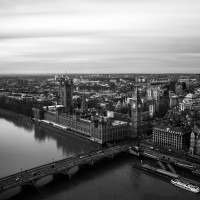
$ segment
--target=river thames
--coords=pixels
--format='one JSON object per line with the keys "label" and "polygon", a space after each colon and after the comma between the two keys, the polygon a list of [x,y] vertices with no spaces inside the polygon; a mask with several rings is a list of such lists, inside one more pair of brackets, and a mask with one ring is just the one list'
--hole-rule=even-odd
{"label": "river thames", "polygon": [[[153,200],[157,199],[161,200],[194,200],[199,198],[199,194],[195,194],[178,188],[170,184],[169,182],[141,171],[132,167],[132,162],[138,162],[138,159],[132,155],[124,154],[113,159],[90,166],[81,169],[70,178],[68,176],[60,175],[55,176],[52,180],[44,184],[38,184],[35,189],[25,188],[21,189],[18,193],[8,199],[17,200],[15,199],[26,200],[81,200],[85,199],[96,200],[131,200]],[[46,130],[26,124],[16,119],[6,116],[0,114],[0,177],[2,177],[34,167],[78,154],[91,151],[100,148],[99,145],[93,143],[73,136],[63,136],[52,130]]]}

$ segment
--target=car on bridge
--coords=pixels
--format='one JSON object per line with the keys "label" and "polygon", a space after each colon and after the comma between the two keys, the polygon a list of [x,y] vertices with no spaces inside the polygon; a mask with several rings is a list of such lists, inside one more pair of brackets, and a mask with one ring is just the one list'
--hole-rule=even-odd
{"label": "car on bridge", "polygon": [[52,168],[52,169],[56,167],[55,164],[53,164],[49,167],[51,168]]}
{"label": "car on bridge", "polygon": [[34,172],[33,171],[32,176],[36,176],[37,174],[38,173]]}
{"label": "car on bridge", "polygon": [[21,179],[18,177],[17,176],[15,180],[18,181]]}

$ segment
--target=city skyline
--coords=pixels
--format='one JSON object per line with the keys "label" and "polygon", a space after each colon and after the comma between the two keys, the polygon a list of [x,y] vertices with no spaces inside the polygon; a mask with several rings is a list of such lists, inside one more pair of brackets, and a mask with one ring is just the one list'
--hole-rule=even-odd
{"label": "city skyline", "polygon": [[128,0],[124,1],[105,1],[77,0],[72,2],[63,0],[55,1],[49,0],[37,1],[21,0],[17,1],[9,0],[2,0],[0,3],[0,26],[1,30],[0,37],[0,73],[68,73],[199,73],[198,64],[200,60],[200,47],[199,43],[200,27],[199,29],[200,15],[199,13],[200,5],[199,1],[195,0],[191,4],[189,0],[160,1],[154,0],[132,1]]}

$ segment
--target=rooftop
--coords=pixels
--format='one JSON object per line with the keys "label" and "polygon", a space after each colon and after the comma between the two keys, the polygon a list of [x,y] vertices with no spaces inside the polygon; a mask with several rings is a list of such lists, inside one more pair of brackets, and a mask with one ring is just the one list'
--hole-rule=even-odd
{"label": "rooftop", "polygon": [[125,125],[129,123],[127,122],[117,120],[114,120],[112,123],[113,126],[121,125]]}
{"label": "rooftop", "polygon": [[191,131],[191,128],[188,126],[175,126],[175,127],[173,126],[161,124],[157,125],[152,129],[156,130],[160,130],[166,132],[178,134],[183,134],[187,133]]}

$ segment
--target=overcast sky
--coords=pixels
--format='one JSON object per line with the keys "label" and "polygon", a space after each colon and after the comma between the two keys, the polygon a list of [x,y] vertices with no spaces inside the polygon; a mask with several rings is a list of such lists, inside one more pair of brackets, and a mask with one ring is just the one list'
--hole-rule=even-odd
{"label": "overcast sky", "polygon": [[200,61],[200,0],[0,0],[0,73],[76,73],[174,73],[178,72],[185,73],[200,73],[199,67]]}

